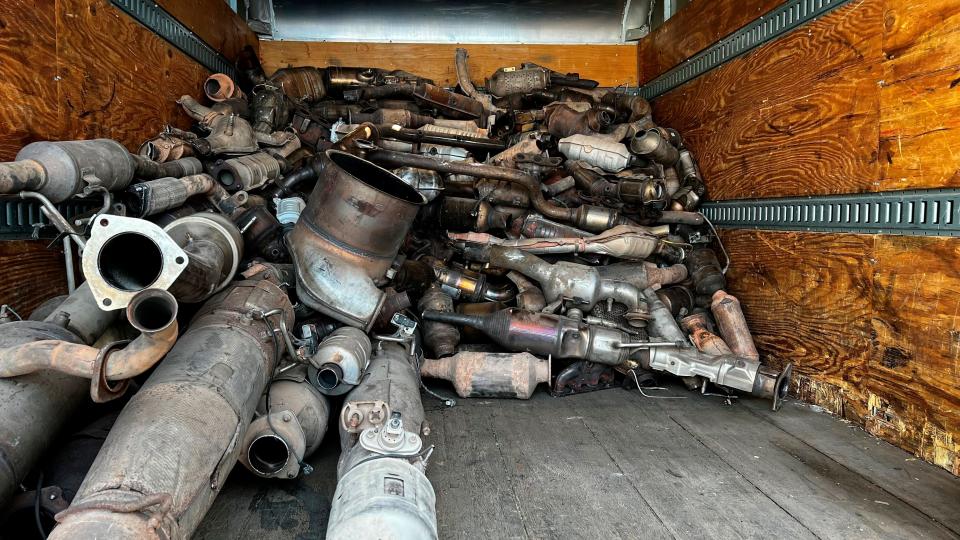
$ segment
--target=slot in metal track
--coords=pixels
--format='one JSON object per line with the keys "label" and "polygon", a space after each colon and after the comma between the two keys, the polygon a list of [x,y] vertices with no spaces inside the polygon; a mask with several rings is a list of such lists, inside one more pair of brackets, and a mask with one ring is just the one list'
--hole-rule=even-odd
{"label": "slot in metal track", "polygon": [[639,88],[639,94],[649,100],[661,95],[714,69],[736,58],[765,43],[780,37],[800,26],[846,4],[851,0],[790,0],[751,22],[670,70]]}
{"label": "slot in metal track", "polygon": [[701,205],[701,212],[718,228],[732,228],[868,234],[935,236],[960,237],[960,189],[930,189],[873,193],[720,201],[707,202]]}
{"label": "slot in metal track", "polygon": [[[32,200],[0,200],[0,240],[19,240],[37,238],[54,238],[57,234],[56,230],[42,213],[39,202]],[[78,216],[95,211],[101,207],[103,201],[81,200],[72,200],[55,205],[61,213],[69,222]]]}
{"label": "slot in metal track", "polygon": [[235,70],[233,64],[212,47],[195,34],[164,9],[152,1],[142,0],[111,0],[112,4],[128,14],[159,36],[163,38],[182,52],[213,72],[224,73],[235,79]]}

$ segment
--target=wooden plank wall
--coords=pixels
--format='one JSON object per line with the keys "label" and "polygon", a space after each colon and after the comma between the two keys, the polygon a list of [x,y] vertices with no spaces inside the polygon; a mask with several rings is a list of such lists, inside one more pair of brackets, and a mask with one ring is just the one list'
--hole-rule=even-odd
{"label": "wooden plank wall", "polygon": [[[186,128],[190,124],[174,101],[185,93],[197,95],[209,71],[104,0],[6,0],[0,3],[0,160],[11,160],[23,145],[38,140],[62,140],[104,137],[116,139],[132,150],[168,123]],[[52,258],[45,251],[46,242],[19,242],[3,245],[0,254],[0,303],[11,303],[25,316],[38,302],[65,291],[62,252]],[[245,44],[258,45],[256,37],[222,0],[162,0],[158,2],[224,54],[235,55]]]}
{"label": "wooden plank wall", "polygon": [[[695,151],[707,180],[710,198],[721,199],[879,191],[960,185],[960,29],[960,0],[940,0],[906,4],[892,0],[858,0],[775,42],[770,43],[655,100],[656,121],[680,130]],[[793,362],[797,369],[795,393],[864,426],[868,431],[960,475],[960,239],[748,231],[727,231],[721,235],[731,255],[730,290],[740,297],[762,353],[774,364]],[[639,45],[642,80],[652,79],[674,62],[695,52],[681,41],[678,50],[656,53],[672,60],[657,64],[648,48],[672,46],[667,37],[683,30],[693,36],[708,33],[695,27],[714,25],[709,12],[698,18],[681,14]],[[726,1],[708,3],[719,14],[739,7],[742,2]],[[728,27],[711,31],[724,36],[738,25],[725,15]],[[671,28],[678,21],[694,27]]]}
{"label": "wooden plank wall", "polygon": [[479,85],[500,67],[517,65],[528,60],[562,72],[578,72],[583,77],[598,80],[602,86],[636,85],[637,48],[633,45],[555,45],[378,43],[280,41],[263,41],[261,45],[261,58],[267,74],[286,66],[370,66],[391,69],[403,69],[431,79],[441,86],[455,86],[457,82],[454,61],[456,47],[464,47],[468,49],[471,75]]}

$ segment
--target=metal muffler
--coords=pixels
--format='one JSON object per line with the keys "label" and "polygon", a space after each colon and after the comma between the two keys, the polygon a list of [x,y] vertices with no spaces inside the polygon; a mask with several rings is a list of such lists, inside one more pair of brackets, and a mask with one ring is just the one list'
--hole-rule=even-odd
{"label": "metal muffler", "polygon": [[419,388],[419,380],[408,349],[399,343],[382,343],[360,384],[347,395],[340,417],[340,428],[342,452],[338,466],[339,479],[328,521],[327,539],[382,538],[437,538],[435,493],[424,473],[431,449],[424,449],[418,433],[427,434]]}
{"label": "metal muffler", "polygon": [[302,461],[313,454],[320,445],[327,430],[330,409],[327,400],[307,379],[306,370],[302,366],[273,379],[257,407],[258,417],[252,422],[245,436],[239,460],[249,471],[263,478],[294,478],[303,470],[307,475],[312,469]]}
{"label": "metal muffler", "polygon": [[50,535],[50,539],[97,538],[135,539],[152,538],[186,538],[192,534],[222,487],[241,450],[241,444],[259,399],[274,371],[278,348],[272,329],[280,320],[268,324],[264,319],[274,309],[288,326],[293,323],[293,308],[285,292],[268,281],[239,281],[203,305],[184,335],[122,411],[69,508],[55,516],[59,524]]}
{"label": "metal muffler", "polygon": [[384,301],[384,294],[377,286],[382,284],[420,207],[426,202],[423,196],[392,173],[367,161],[341,151],[327,151],[328,161],[300,219],[286,240],[297,271],[297,292],[300,300],[313,309],[351,326],[369,330]]}
{"label": "metal muffler", "polygon": [[529,399],[539,383],[549,382],[551,377],[550,361],[525,352],[517,353],[505,353],[462,351],[451,357],[436,359],[425,359],[421,369],[421,374],[426,377],[443,379],[452,382],[459,396],[464,398],[475,397]]}
{"label": "metal muffler", "polygon": [[[4,404],[0,412],[0,506],[4,506],[22,481],[59,434],[73,411],[81,407],[89,394],[90,380],[60,372],[45,370],[7,379],[0,379],[0,403]],[[0,347],[4,348],[49,340],[60,340],[66,343],[82,343],[93,345],[120,314],[116,311],[101,311],[87,284],[82,284],[42,321],[17,321],[0,325]]]}
{"label": "metal muffler", "polygon": [[329,395],[340,395],[349,391],[359,384],[362,376],[368,365],[372,348],[370,340],[364,332],[354,327],[342,327],[335,330],[323,340],[310,360],[311,365],[308,370],[310,381],[321,393]]}

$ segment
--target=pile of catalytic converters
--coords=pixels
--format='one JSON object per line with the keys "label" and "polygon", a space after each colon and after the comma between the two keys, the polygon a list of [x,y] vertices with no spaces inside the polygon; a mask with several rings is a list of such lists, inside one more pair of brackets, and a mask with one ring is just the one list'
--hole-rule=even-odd
{"label": "pile of catalytic converters", "polygon": [[[0,431],[19,444],[0,444],[0,504],[56,515],[49,538],[186,538],[194,531],[237,461],[260,477],[290,479],[313,470],[306,462],[333,423],[343,446],[327,538],[365,538],[403,530],[411,537],[436,537],[435,494],[424,473],[431,451],[420,393],[428,379],[446,379],[461,397],[529,398],[541,382],[558,396],[677,377],[693,391],[715,386],[780,401],[791,374],[762,365],[737,300],[725,291],[716,233],[696,209],[705,191],[700,169],[679,132],[655,125],[645,99],[534,64],[499,69],[480,90],[470,80],[465,49],[455,57],[460,87],[452,91],[411,73],[373,68],[285,68],[267,78],[250,50],[239,60],[237,79],[215,74],[204,83],[205,99],[184,96],[177,102],[195,123],[190,131],[167,127],[132,154],[114,140],[29,143],[11,163],[0,164],[0,193],[37,201],[47,219],[80,250],[84,282],[68,296],[52,299],[23,321],[11,313],[0,319]],[[92,402],[115,404],[92,421],[107,437],[83,452],[53,447],[75,413]],[[59,211],[65,202],[87,204],[90,211],[67,220]]]}

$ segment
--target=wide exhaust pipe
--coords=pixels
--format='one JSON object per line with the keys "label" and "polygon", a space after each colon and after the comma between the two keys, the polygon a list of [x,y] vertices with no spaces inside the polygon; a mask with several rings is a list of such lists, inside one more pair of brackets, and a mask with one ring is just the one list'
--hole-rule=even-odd
{"label": "wide exhaust pipe", "polygon": [[[257,404],[273,373],[279,349],[272,330],[282,316],[286,325],[293,324],[293,309],[285,292],[268,281],[239,281],[207,302],[195,316],[189,328],[135,396],[125,406],[78,491],[70,507],[55,517],[60,524],[51,533],[50,539],[99,538],[129,539],[190,537],[218,494],[242,449],[241,443]],[[266,317],[276,317],[269,324]]]}

